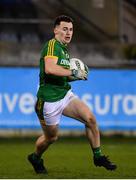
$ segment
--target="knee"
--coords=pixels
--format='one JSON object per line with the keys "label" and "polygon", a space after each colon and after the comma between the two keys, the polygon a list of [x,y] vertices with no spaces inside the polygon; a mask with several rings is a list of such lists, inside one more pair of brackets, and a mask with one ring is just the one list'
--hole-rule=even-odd
{"label": "knee", "polygon": [[53,137],[48,137],[47,140],[48,144],[51,144],[57,141],[58,137],[56,136],[51,136]]}
{"label": "knee", "polygon": [[86,126],[92,128],[96,128],[97,126],[97,124],[95,116],[93,114],[89,114],[87,120]]}

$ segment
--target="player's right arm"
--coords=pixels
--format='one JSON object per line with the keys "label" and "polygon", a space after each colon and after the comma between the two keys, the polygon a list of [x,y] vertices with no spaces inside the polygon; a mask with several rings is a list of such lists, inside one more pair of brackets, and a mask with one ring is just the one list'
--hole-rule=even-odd
{"label": "player's right arm", "polygon": [[57,76],[70,76],[72,74],[71,70],[63,68],[63,67],[57,64],[57,63],[59,56],[59,52],[60,50],[56,43],[56,40],[55,39],[51,39],[48,43],[43,52],[44,62],[45,66],[44,69],[46,74],[56,75]]}
{"label": "player's right arm", "polygon": [[45,64],[45,70],[46,74],[56,75],[57,76],[66,76],[71,77],[73,76],[74,78],[71,78],[71,80],[75,80],[74,77],[77,81],[78,79],[81,80],[85,80],[88,78],[86,78],[87,76],[86,72],[85,72],[81,70],[77,70],[73,69],[74,70],[66,69],[63,67],[59,65],[57,65],[57,62],[58,58],[56,57],[46,57],[44,58]]}
{"label": "player's right arm", "polygon": [[59,51],[55,45],[55,40],[50,40],[47,47],[46,52],[45,50],[44,61],[45,66],[44,69],[46,74],[49,74],[57,76],[65,76],[70,77],[68,76],[73,76],[79,79],[85,79],[85,74],[80,70],[73,70],[67,69],[57,64],[57,63],[59,56]]}
{"label": "player's right arm", "polygon": [[45,70],[46,74],[50,74],[58,76],[70,76],[72,75],[72,71],[70,69],[66,69],[63,67],[57,64],[58,58],[58,57],[47,56],[44,58],[45,64]]}

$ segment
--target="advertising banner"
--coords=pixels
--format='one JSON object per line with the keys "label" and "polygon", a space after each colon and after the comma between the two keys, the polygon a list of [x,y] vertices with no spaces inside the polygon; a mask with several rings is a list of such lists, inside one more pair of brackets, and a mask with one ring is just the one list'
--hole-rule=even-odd
{"label": "advertising banner", "polygon": [[[136,130],[136,70],[122,70],[100,69],[91,69],[87,81],[77,81],[71,83],[74,94],[75,93],[87,104],[96,117],[99,126],[102,131],[107,130]],[[38,87],[39,75],[39,68],[0,68],[0,129],[39,129],[40,125],[36,115],[34,111],[34,106]],[[76,129],[83,129],[84,126],[79,122],[77,121],[63,116],[60,125],[60,129],[67,130]]]}

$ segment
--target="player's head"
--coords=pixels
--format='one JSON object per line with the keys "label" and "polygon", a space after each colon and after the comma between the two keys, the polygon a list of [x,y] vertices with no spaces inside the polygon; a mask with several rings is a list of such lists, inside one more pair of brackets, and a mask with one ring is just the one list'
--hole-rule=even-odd
{"label": "player's head", "polygon": [[66,44],[70,43],[71,39],[72,39],[73,31],[73,19],[70,17],[65,15],[61,15],[59,16],[55,19],[54,26],[54,30],[55,38],[60,42],[64,44]]}

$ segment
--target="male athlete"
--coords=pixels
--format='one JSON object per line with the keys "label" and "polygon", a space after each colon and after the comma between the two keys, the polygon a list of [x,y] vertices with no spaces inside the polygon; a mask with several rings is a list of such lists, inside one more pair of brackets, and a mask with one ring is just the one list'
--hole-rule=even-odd
{"label": "male athlete", "polygon": [[56,17],[54,25],[54,38],[48,41],[44,46],[41,53],[40,64],[40,86],[37,95],[37,100],[35,109],[44,133],[37,139],[36,144],[36,149],[34,153],[28,155],[28,160],[32,165],[36,173],[48,173],[44,165],[43,160],[41,157],[44,152],[48,149],[49,145],[56,141],[58,136],[58,127],[60,120],[62,114],[66,116],[71,117],[85,124],[86,135],[88,139],[92,149],[93,153],[94,164],[97,166],[102,166],[109,170],[116,170],[116,165],[111,162],[107,157],[101,154],[100,143],[100,137],[98,127],[96,123],[96,119],[86,104],[81,101],[77,96],[73,94],[70,84],[68,83],[71,79],[74,80],[87,80],[87,72],[80,70],[70,70],[70,65],[69,54],[67,46],[70,42],[72,38],[73,32],[73,21],[70,17],[63,15]]}

